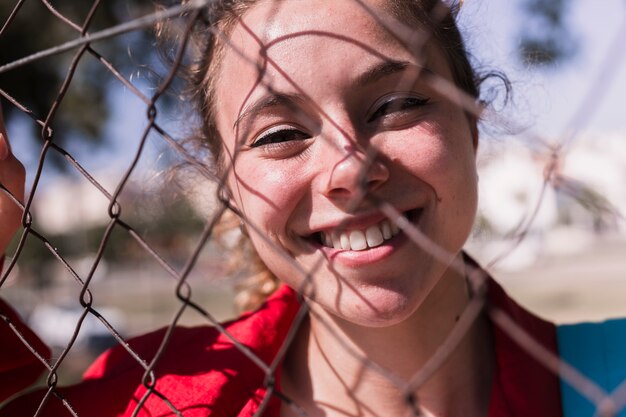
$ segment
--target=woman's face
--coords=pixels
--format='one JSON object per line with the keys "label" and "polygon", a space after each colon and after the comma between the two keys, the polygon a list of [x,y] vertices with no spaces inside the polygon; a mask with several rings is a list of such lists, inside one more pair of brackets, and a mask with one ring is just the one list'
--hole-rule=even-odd
{"label": "woman's face", "polygon": [[[309,279],[316,303],[335,316],[365,326],[383,326],[398,323],[413,314],[448,269],[391,225],[376,202],[388,202],[433,242],[450,253],[457,255],[469,234],[476,210],[475,127],[461,108],[430,86],[428,74],[452,80],[448,64],[434,41],[428,41],[418,56],[408,51],[355,1],[306,1],[262,1],[247,12],[231,32],[220,69],[216,90],[217,122],[224,144],[227,164],[233,164],[227,181],[235,204],[249,222],[248,231],[261,258],[280,279],[298,290]],[[385,14],[379,4],[369,4],[377,15]]]}

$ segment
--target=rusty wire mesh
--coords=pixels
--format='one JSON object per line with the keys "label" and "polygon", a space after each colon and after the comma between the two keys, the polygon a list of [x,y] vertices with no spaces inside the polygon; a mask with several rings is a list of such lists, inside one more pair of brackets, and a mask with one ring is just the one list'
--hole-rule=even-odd
{"label": "rusty wire mesh", "polygon": [[[0,289],[14,273],[26,242],[35,240],[43,244],[74,280],[79,293],[74,303],[80,306],[81,314],[72,336],[58,356],[50,362],[32,347],[28,347],[47,369],[46,387],[39,409],[43,408],[52,395],[63,399],[57,387],[60,368],[71,350],[87,316],[95,316],[144,370],[143,378],[135,383],[147,387],[145,395],[136,404],[137,413],[150,396],[156,396],[166,403],[174,415],[183,415],[182,411],[155,387],[158,376],[154,370],[161,356],[168,348],[172,332],[186,311],[193,310],[230,338],[245,360],[249,360],[261,369],[266,377],[267,392],[255,415],[262,415],[271,397],[276,396],[298,413],[304,412],[275,388],[275,374],[299,325],[310,311],[303,305],[279,354],[272,363],[266,363],[227,332],[210,310],[193,297],[188,278],[196,268],[198,257],[212,239],[216,226],[225,212],[236,210],[224,198],[206,222],[198,240],[186,256],[185,265],[175,266],[132,225],[122,220],[120,197],[138,164],[150,135],[156,134],[184,160],[192,163],[208,176],[213,177],[180,142],[177,134],[171,134],[160,124],[156,105],[170,87],[185,56],[185,47],[196,22],[202,15],[203,1],[191,2],[183,6],[176,6],[94,33],[88,31],[101,1],[94,1],[90,11],[81,23],[74,23],[61,14],[46,0],[40,1],[75,33],[76,37],[63,44],[13,62],[1,63],[0,72],[19,71],[21,66],[31,64],[50,56],[70,51],[72,56],[63,85],[59,89],[57,97],[46,115],[36,115],[3,89],[0,93],[6,102],[28,115],[41,131],[40,154],[35,175],[29,187],[30,191],[23,205],[14,199],[15,203],[23,207],[22,231],[14,253],[9,253],[0,283]],[[121,84],[141,100],[145,107],[145,128],[142,135],[129,143],[128,148],[133,156],[113,190],[109,189],[94,178],[72,155],[55,141],[54,128],[56,118],[81,61],[93,56]],[[133,350],[125,339],[93,303],[97,295],[92,292],[92,281],[114,232],[121,232],[134,240],[177,283],[171,296],[177,300],[177,310],[154,358],[148,361]],[[42,171],[51,154],[58,154],[108,201],[108,224],[102,235],[93,260],[86,273],[79,273],[47,237],[35,228],[31,207],[42,185]],[[626,405],[626,381],[612,393],[605,391],[576,369],[565,363],[542,346],[514,322],[505,312],[485,306],[485,272],[474,268],[467,272],[473,297],[451,333],[428,362],[407,382],[356,352],[352,352],[367,367],[387,378],[406,394],[407,406],[419,416],[418,398],[413,394],[442,364],[454,349],[482,311],[486,308],[493,322],[541,363],[574,387],[598,407],[599,415],[614,415]],[[183,31],[170,70],[150,96],[142,92],[92,45],[96,41],[104,40],[135,30],[149,29],[157,22],[175,19]],[[618,63],[626,53],[620,45],[624,35],[623,27],[606,57],[605,72],[590,85],[587,98],[581,99],[579,109],[557,142],[535,135],[525,138],[538,155],[544,155],[543,174],[544,182],[536,208],[526,215],[510,239],[510,247],[494,258],[489,266],[496,266],[524,240],[542,201],[544,191],[551,188],[560,188],[575,194],[579,190],[566,188],[573,183],[561,175],[560,163],[593,115],[588,103],[598,103],[610,88],[613,72],[621,70]],[[387,202],[376,200],[364,190],[359,201],[368,200],[374,204],[414,242],[434,257],[463,273],[468,267],[434,243]],[[454,100],[468,112],[478,116],[483,110],[473,99],[446,80],[435,76],[429,78],[430,87]],[[417,50],[428,41],[428,35],[392,20],[371,14],[376,19],[407,46]],[[293,260],[285,250],[266,239],[268,244],[306,277],[298,291],[314,298],[315,289],[311,279],[318,269],[305,270]],[[25,1],[18,0],[3,24],[0,34],[9,29]],[[376,156],[375,149],[367,149],[363,170],[364,176]],[[251,232],[263,237],[263,230],[247,219],[243,219]],[[488,115],[491,119],[510,128],[514,123],[497,115]],[[219,185],[215,199],[220,199],[225,176],[212,179]],[[69,401],[63,404],[72,415],[77,415]],[[14,327],[17,337],[25,340]],[[2,192],[10,194],[3,185]],[[373,13],[363,4],[364,10]],[[3,319],[11,324],[4,314]]]}

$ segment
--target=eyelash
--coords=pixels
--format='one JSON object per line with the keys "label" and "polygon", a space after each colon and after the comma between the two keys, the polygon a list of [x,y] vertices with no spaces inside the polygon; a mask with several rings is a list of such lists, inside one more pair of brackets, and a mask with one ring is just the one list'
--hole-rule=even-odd
{"label": "eyelash", "polygon": [[[293,127],[280,126],[273,128],[259,136],[250,146],[251,148],[264,147],[285,148],[291,146],[292,143],[302,141],[310,138],[309,135]],[[367,120],[368,124],[374,122],[382,117],[390,115],[394,113],[424,106],[429,102],[430,98],[415,96],[405,96],[403,97],[393,97],[384,101]]]}
{"label": "eyelash", "polygon": [[[396,112],[403,111],[409,109],[422,107],[428,103],[430,99],[426,97],[412,96],[408,96],[404,97],[394,97],[383,102],[366,121],[369,123],[374,122],[381,117],[387,116]],[[400,102],[398,106],[397,102]]]}
{"label": "eyelash", "polygon": [[[263,134],[250,145],[252,148],[264,146],[274,146],[278,147],[283,146],[289,146],[285,144],[297,139],[298,141],[310,138],[308,135],[295,128],[281,127],[276,129],[271,129],[267,132]],[[291,136],[291,138],[283,139],[287,136]],[[293,138],[294,135],[300,136],[297,138]]]}

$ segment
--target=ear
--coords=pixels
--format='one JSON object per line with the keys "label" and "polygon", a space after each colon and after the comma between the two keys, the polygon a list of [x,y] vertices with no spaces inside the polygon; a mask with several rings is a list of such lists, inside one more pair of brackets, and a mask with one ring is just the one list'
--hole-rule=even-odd
{"label": "ear", "polygon": [[485,101],[480,99],[477,99],[474,113],[467,112],[468,121],[470,125],[470,130],[471,132],[473,145],[475,153],[478,151],[479,139],[479,134],[478,123],[482,116],[482,114],[485,109],[487,105]]}
{"label": "ear", "polygon": [[472,137],[472,141],[475,153],[477,152],[479,143],[479,134],[477,121],[475,117],[471,117],[470,122],[470,129]]}
{"label": "ear", "polygon": [[235,209],[236,211],[236,206],[231,192],[229,187],[225,184],[218,188],[218,200],[227,207],[231,209]]}
{"label": "ear", "polygon": [[469,125],[469,128],[472,140],[472,143],[475,153],[477,152],[479,143],[478,117],[470,112],[465,112],[466,117]]}

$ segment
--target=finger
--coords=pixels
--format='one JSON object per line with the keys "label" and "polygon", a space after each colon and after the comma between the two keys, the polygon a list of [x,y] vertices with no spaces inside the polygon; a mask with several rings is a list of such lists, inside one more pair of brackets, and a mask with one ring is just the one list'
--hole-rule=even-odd
{"label": "finger", "polygon": [[[23,165],[16,159],[12,153],[4,122],[2,104],[0,99],[0,183],[12,193],[20,202],[23,201],[25,172]],[[0,209],[6,209],[6,201],[0,201]]]}
{"label": "finger", "polygon": [[24,198],[24,185],[25,173],[23,165],[15,158],[11,152],[2,115],[2,109],[0,103],[0,183],[8,192],[4,190],[0,190],[0,256],[5,252],[20,224],[20,219],[23,215],[23,210],[20,204],[16,203],[13,199],[17,199],[21,203]]}
{"label": "finger", "polygon": [[11,154],[11,150],[10,145],[6,131],[3,117],[3,113],[2,104],[0,100],[0,161],[4,161]]}

